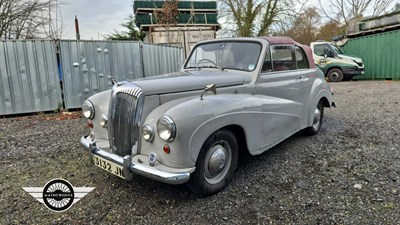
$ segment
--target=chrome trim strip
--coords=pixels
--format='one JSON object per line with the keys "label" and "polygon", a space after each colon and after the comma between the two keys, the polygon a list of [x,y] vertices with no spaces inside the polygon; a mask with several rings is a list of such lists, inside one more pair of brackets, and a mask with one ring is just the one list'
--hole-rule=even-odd
{"label": "chrome trim strip", "polygon": [[101,157],[111,161],[117,164],[122,166],[123,162],[123,157],[110,153],[106,151],[102,150],[96,146],[96,144],[92,142],[90,142],[85,138],[88,136],[83,136],[82,138],[81,136],[80,142],[81,146],[88,150],[90,150],[90,152]]}
{"label": "chrome trim strip", "polygon": [[[88,150],[92,153],[98,156],[102,157],[115,163],[123,167],[126,180],[131,181],[133,178],[132,174],[137,174],[164,183],[176,185],[186,183],[190,178],[190,173],[186,172],[178,173],[173,173],[159,170],[153,167],[148,166],[143,164],[136,163],[132,163],[129,156],[124,158],[107,152],[97,147],[94,142],[90,142],[86,139],[87,135],[80,138],[80,143],[82,147]],[[128,170],[129,174],[125,174]]]}
{"label": "chrome trim strip", "polygon": [[190,173],[173,173],[157,170],[156,168],[152,167],[148,167],[147,165],[136,163],[131,163],[130,168],[130,169],[133,173],[147,177],[152,179],[155,180],[169,184],[176,184],[174,185],[186,183],[190,178]]}

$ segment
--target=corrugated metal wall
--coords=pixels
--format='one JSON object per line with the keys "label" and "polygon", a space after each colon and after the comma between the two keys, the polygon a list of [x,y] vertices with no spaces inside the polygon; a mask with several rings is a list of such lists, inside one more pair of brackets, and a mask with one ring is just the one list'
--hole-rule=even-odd
{"label": "corrugated metal wall", "polygon": [[4,115],[22,113],[44,111],[53,110],[62,106],[61,93],[57,64],[56,52],[54,42],[46,40],[36,40],[26,41],[17,40],[13,41],[0,41],[0,115]]}
{"label": "corrugated metal wall", "polygon": [[356,55],[362,58],[365,65],[365,75],[356,76],[360,79],[400,79],[400,30],[391,31],[383,33],[368,35],[360,37],[349,39],[346,45],[342,47],[346,52],[346,54]]}
{"label": "corrugated metal wall", "polygon": [[[129,80],[178,71],[183,63],[183,48],[146,44],[130,41],[85,41],[63,40],[58,42],[47,40],[41,40],[17,41],[10,40],[0,42],[0,115],[46,111],[62,108],[62,92],[66,109],[79,108],[84,100],[91,95],[112,88],[110,77],[114,77],[118,81],[130,79]],[[56,53],[56,45],[59,45],[59,54]],[[62,77],[63,89],[60,85],[60,77]]]}
{"label": "corrugated metal wall", "polygon": [[143,73],[140,55],[140,46],[138,42],[110,41],[60,41],[60,51],[63,76],[63,89],[65,105],[66,109],[80,107],[83,101],[90,96],[94,94],[111,88],[112,86],[110,78],[112,77],[119,81],[121,80],[143,78]]}
{"label": "corrugated metal wall", "polygon": [[145,77],[150,76],[168,73],[174,72],[178,71],[181,67],[184,60],[184,56],[183,49],[178,47],[174,47],[158,45],[150,44],[142,44],[142,51],[144,71]]}

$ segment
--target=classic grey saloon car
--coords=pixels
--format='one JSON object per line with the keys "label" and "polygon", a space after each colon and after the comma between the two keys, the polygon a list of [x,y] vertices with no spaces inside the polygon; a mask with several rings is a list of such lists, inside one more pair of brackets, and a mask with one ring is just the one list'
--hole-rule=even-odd
{"label": "classic grey saloon car", "polygon": [[88,120],[91,130],[90,134],[81,138],[80,144],[90,152],[94,164],[115,175],[127,180],[132,180],[136,174],[170,184],[181,184],[186,183],[191,190],[201,195],[213,194],[224,188],[233,177],[237,165],[240,149],[255,155],[260,154],[302,129],[307,134],[314,135],[320,130],[324,113],[324,107],[334,106],[331,89],[325,80],[324,75],[315,65],[310,48],[295,42],[287,37],[260,37],[258,38],[239,38],[219,39],[201,42],[194,47],[180,72],[130,81],[115,82],[112,89],[92,96],[85,101],[82,107],[83,114]]}

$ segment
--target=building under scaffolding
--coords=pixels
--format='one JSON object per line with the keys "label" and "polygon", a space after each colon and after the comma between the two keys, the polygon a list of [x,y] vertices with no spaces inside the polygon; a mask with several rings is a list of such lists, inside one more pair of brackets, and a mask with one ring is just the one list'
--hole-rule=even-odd
{"label": "building under scaffolding", "polygon": [[[216,33],[220,28],[217,19],[218,18],[217,5],[217,1],[176,1],[175,4],[176,8],[174,9],[166,9],[166,2],[172,3],[169,1],[154,1],[134,0],[134,11],[136,24],[140,29],[142,31],[146,32],[145,42],[162,44],[166,44],[183,47],[185,51],[185,55],[187,55],[195,43],[204,40],[213,39],[216,37]],[[166,10],[169,16],[173,10],[175,10],[174,19],[173,23],[166,24],[161,17]]]}

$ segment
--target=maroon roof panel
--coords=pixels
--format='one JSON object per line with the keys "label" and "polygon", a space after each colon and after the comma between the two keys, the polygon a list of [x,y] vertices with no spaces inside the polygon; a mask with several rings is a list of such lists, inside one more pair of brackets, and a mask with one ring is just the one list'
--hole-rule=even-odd
{"label": "maroon roof panel", "polygon": [[264,37],[259,37],[266,40],[272,45],[279,45],[284,44],[295,45],[303,49],[307,56],[309,62],[310,68],[315,68],[316,66],[314,62],[313,55],[311,48],[309,46],[298,43],[294,41],[290,37],[278,36],[262,36]]}
{"label": "maroon roof panel", "polygon": [[291,38],[282,36],[262,36],[264,37],[259,37],[265,39],[272,45],[277,44],[293,44],[295,43]]}
{"label": "maroon roof panel", "polygon": [[312,49],[309,46],[301,44],[296,42],[296,46],[298,46],[303,49],[307,56],[309,63],[310,68],[314,68],[316,67],[313,57]]}

